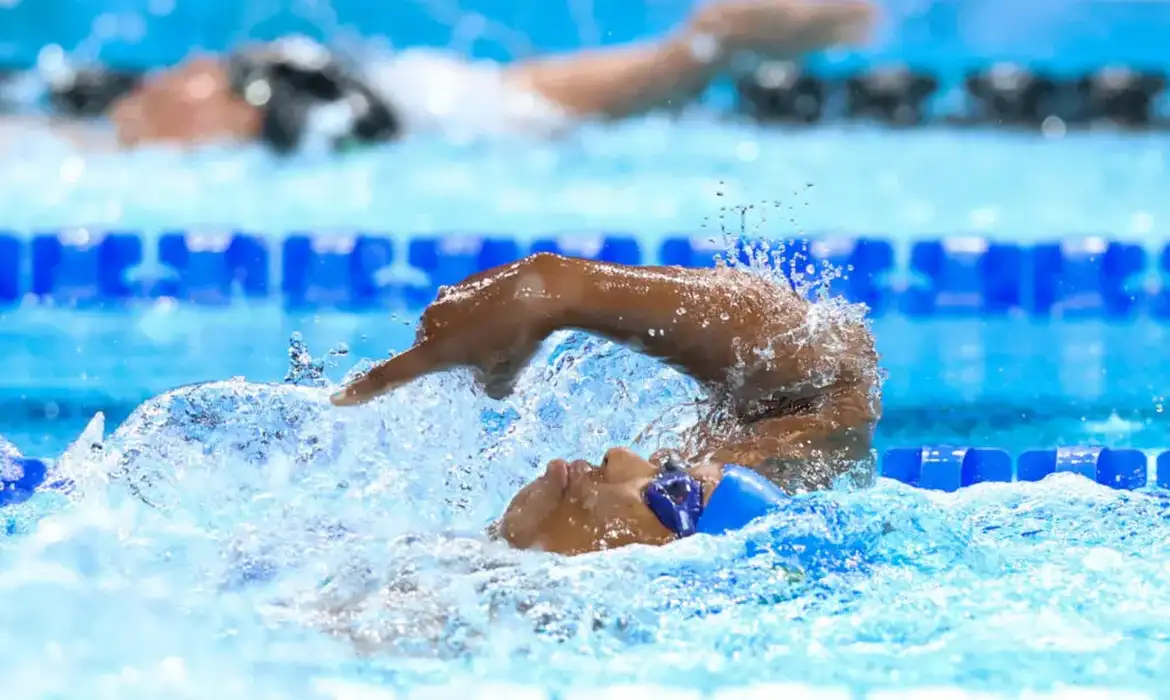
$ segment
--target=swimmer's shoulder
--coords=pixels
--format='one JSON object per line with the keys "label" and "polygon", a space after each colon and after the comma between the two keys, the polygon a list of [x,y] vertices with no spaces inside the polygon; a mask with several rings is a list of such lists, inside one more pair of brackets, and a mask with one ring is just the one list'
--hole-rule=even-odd
{"label": "swimmer's shoulder", "polygon": [[527,86],[512,79],[505,65],[494,61],[471,59],[449,51],[423,47],[415,47],[370,61],[363,68],[370,86],[387,102],[395,107],[409,132],[434,132],[458,136],[512,136],[549,137],[562,133],[575,123],[561,107]]}

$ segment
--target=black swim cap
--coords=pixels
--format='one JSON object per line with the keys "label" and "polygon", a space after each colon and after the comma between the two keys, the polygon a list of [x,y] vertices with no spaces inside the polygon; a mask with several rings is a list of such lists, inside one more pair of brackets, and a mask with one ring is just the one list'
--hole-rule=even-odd
{"label": "black swim cap", "polygon": [[261,139],[279,152],[286,153],[295,150],[311,137],[327,139],[332,147],[339,148],[356,142],[365,143],[387,141],[397,137],[401,129],[397,115],[356,73],[345,66],[325,47],[308,39],[293,37],[272,42],[261,50],[237,53],[230,58],[228,70],[232,88],[240,97],[263,112]]}

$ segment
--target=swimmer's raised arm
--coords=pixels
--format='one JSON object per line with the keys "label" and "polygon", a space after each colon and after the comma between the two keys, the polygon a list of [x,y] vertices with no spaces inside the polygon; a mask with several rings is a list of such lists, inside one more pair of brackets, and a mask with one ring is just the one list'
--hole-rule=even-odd
{"label": "swimmer's raised arm", "polygon": [[[702,383],[729,407],[735,425],[703,440],[709,446],[701,455],[714,460],[759,466],[770,460],[801,459],[822,451],[843,449],[855,459],[868,452],[870,431],[876,418],[876,356],[868,329],[859,321],[810,317],[810,304],[791,289],[745,271],[720,268],[632,267],[544,254],[484,272],[443,290],[423,315],[415,345],[356,380],[332,398],[339,405],[361,404],[422,375],[458,366],[471,367],[489,395],[498,398],[510,393],[516,376],[547,336],[560,329],[579,329],[619,342],[673,365]],[[785,479],[783,463],[773,464],[776,480]]]}
{"label": "swimmer's raised arm", "polygon": [[415,346],[350,385],[334,399],[339,404],[360,403],[424,374],[458,366],[471,367],[492,397],[506,397],[516,376],[546,337],[559,329],[580,329],[622,343],[673,365],[713,389],[726,387],[742,404],[803,381],[802,350],[789,332],[803,323],[807,304],[799,297],[752,274],[725,269],[700,270],[670,267],[633,267],[544,254],[478,274],[443,290],[422,315]]}
{"label": "swimmer's raised arm", "polygon": [[566,56],[539,57],[507,66],[505,77],[529,88],[573,114],[618,119],[662,107],[681,107],[729,69],[735,55],[749,53],[790,60],[824,47],[856,45],[865,41],[876,17],[875,7],[865,0],[835,0],[816,2],[797,0],[724,0],[698,5],[691,17],[667,37],[637,44],[582,51]]}

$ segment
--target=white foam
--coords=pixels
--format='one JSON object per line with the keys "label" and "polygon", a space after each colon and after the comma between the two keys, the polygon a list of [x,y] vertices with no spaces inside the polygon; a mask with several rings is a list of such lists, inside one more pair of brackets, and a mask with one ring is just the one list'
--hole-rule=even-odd
{"label": "white foam", "polygon": [[1020,700],[1154,700],[1151,695],[1138,692],[1100,688],[1061,688],[1046,692],[1026,691],[1019,696]]}
{"label": "white foam", "polygon": [[969,691],[957,688],[939,687],[926,687],[913,689],[873,691],[866,696],[866,700],[993,700],[999,696],[989,693]]}
{"label": "white foam", "polygon": [[451,699],[466,700],[547,700],[548,694],[540,688],[504,683],[484,683],[475,685],[467,684],[419,688],[412,691],[409,695],[409,700],[447,700]]}
{"label": "white foam", "polygon": [[315,679],[312,685],[313,689],[318,695],[331,700],[397,700],[396,694],[390,690],[370,685],[332,678]]}
{"label": "white foam", "polygon": [[703,696],[700,691],[677,688],[668,688],[651,685],[633,684],[622,684],[599,689],[587,688],[569,691],[563,694],[563,700],[657,700],[661,698],[671,698],[671,700],[700,700]]}
{"label": "white foam", "polygon": [[805,685],[793,684],[760,684],[756,685],[724,689],[712,694],[712,700],[776,700],[780,699],[789,700],[852,700],[853,696],[849,690],[841,688],[819,688]]}

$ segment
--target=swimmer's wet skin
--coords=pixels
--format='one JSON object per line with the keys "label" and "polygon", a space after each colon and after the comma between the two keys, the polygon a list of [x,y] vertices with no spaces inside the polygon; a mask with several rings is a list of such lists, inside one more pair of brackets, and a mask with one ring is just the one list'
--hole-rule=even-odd
{"label": "swimmer's wet skin", "polygon": [[860,316],[817,313],[816,306],[790,288],[744,270],[625,266],[542,254],[475,275],[442,291],[421,317],[415,346],[374,368],[332,397],[341,406],[362,404],[426,374],[456,367],[470,367],[489,396],[502,399],[511,392],[516,378],[546,337],[561,329],[578,329],[618,342],[671,364],[700,382],[712,396],[712,413],[685,437],[686,451],[654,454],[649,461],[624,448],[609,449],[600,465],[557,459],[549,463],[544,473],[519,491],[491,531],[516,547],[577,554],[636,544],[664,544],[697,532],[721,532],[743,526],[790,494],[830,487],[841,476],[872,469],[871,440],[880,412],[880,382],[873,336]]}

